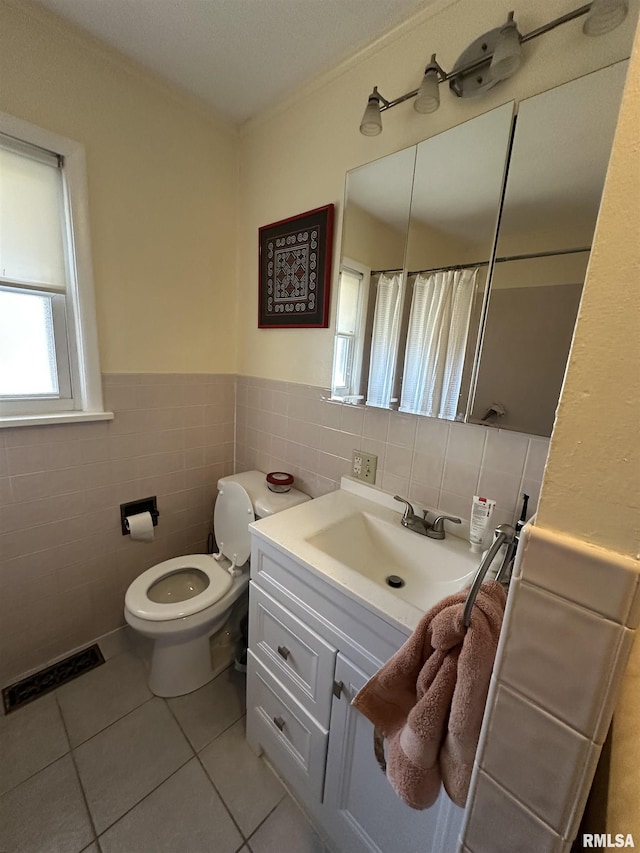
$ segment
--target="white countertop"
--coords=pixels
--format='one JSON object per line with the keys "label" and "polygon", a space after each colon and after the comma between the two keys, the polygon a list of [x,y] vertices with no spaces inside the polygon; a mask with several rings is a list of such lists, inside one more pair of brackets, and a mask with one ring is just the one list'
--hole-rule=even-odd
{"label": "white countertop", "polygon": [[[303,563],[310,571],[407,634],[412,632],[426,611],[444,597],[470,583],[479,564],[479,555],[471,553],[468,542],[447,532],[446,540],[434,540],[402,528],[400,522],[403,507],[388,494],[344,477],[341,489],[251,524],[252,535],[276,546],[294,559]],[[404,574],[409,576],[405,590],[395,590],[385,585],[384,576],[387,569],[396,574],[395,566],[373,565],[371,573],[377,577],[377,581],[350,566],[308,541],[326,536],[328,529],[355,514],[363,514],[374,531],[377,523],[397,538],[402,550],[415,550],[418,556]],[[401,596],[411,598],[411,603]]]}

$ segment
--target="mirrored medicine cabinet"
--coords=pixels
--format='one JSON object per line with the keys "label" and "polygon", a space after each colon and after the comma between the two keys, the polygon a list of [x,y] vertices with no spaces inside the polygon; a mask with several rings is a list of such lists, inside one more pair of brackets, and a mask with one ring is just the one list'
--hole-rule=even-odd
{"label": "mirrored medicine cabinet", "polygon": [[510,102],[418,144],[347,172],[332,383],[332,396],[343,401],[452,420],[483,424],[546,436],[550,435],[572,337],[615,129],[627,66],[625,60],[515,104]]}

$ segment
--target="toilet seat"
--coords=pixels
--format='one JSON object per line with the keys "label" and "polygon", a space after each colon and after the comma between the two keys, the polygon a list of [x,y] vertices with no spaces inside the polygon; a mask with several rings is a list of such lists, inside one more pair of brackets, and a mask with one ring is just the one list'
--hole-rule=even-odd
{"label": "toilet seat", "polygon": [[[164,621],[182,618],[206,609],[222,598],[229,590],[233,582],[232,576],[209,555],[201,554],[192,554],[166,560],[148,569],[132,582],[127,591],[125,599],[125,605],[131,613],[140,618],[152,621]],[[150,600],[147,593],[153,584],[167,575],[187,569],[195,569],[205,574],[210,582],[207,588],[190,599],[168,603],[160,603]]]}
{"label": "toilet seat", "polygon": [[251,549],[251,540],[248,525],[255,519],[253,504],[245,488],[237,482],[227,481],[219,489],[214,511],[214,531],[219,551],[214,558],[221,559],[223,555],[231,564],[229,571],[233,572],[235,568],[243,566],[250,557]]}

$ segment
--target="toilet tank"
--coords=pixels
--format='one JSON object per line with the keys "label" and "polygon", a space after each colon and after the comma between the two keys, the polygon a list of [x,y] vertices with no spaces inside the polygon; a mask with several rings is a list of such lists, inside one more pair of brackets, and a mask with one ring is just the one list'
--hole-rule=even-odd
{"label": "toilet tank", "polygon": [[228,482],[236,482],[245,489],[253,505],[256,518],[263,518],[310,500],[310,496],[292,487],[288,492],[273,492],[267,487],[266,474],[256,470],[255,470],[220,478],[217,485],[218,491]]}

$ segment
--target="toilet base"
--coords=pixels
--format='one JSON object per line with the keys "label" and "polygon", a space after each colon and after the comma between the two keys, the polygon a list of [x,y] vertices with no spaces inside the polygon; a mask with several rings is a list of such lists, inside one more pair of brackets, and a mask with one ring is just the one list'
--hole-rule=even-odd
{"label": "toilet base", "polygon": [[225,654],[214,653],[212,662],[210,640],[225,624],[233,612],[240,608],[245,608],[249,578],[248,571],[234,578],[231,588],[221,599],[209,607],[180,619],[158,620],[145,619],[130,611],[125,602],[124,614],[127,622],[133,629],[154,641],[149,682],[149,688],[153,694],[165,698],[180,696],[195,691],[210,681],[233,661],[231,657],[227,663]]}
{"label": "toilet base", "polygon": [[209,634],[180,643],[162,638],[156,639],[153,650],[149,680],[149,688],[154,695],[165,698],[175,697],[190,693],[202,687],[216,676],[223,667],[218,666],[216,671],[212,666]]}

